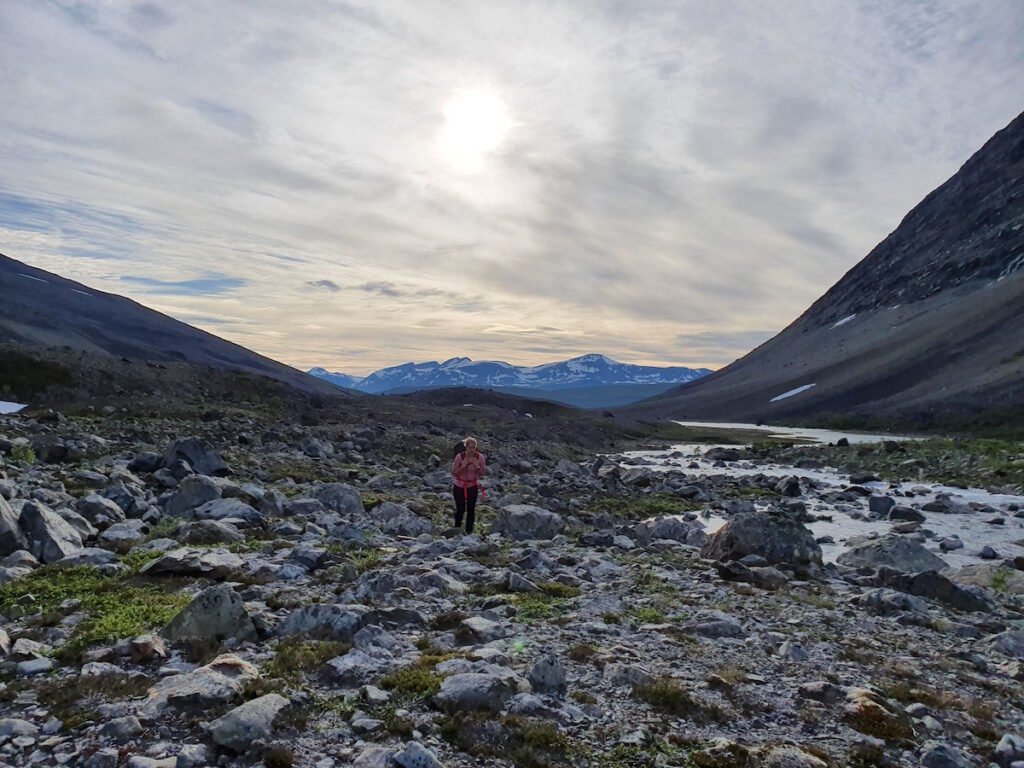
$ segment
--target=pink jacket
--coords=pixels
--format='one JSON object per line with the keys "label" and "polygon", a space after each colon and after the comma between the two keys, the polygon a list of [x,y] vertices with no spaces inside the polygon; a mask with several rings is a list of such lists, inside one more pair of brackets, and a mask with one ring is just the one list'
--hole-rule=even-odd
{"label": "pink jacket", "polygon": [[453,471],[455,485],[461,488],[467,488],[476,486],[479,478],[486,474],[485,456],[478,451],[475,462],[470,461],[465,459],[465,454],[460,453],[454,460]]}

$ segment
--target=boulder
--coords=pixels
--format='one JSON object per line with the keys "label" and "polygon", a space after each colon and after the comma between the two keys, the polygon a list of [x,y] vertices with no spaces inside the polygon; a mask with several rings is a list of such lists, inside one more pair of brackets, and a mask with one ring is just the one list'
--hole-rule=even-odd
{"label": "boulder", "polygon": [[19,517],[12,509],[4,497],[0,494],[0,556],[5,557],[17,551],[28,549],[29,543],[19,525]]}
{"label": "boulder", "polygon": [[892,588],[908,594],[937,600],[958,610],[972,612],[977,611],[990,612],[993,606],[980,588],[960,586],[934,571],[924,571],[916,574],[899,573],[888,577],[885,583]]}
{"label": "boulder", "polygon": [[883,495],[873,495],[868,498],[869,511],[880,516],[886,516],[895,506],[895,500],[891,497]]}
{"label": "boulder", "polygon": [[920,764],[922,768],[971,768],[973,763],[966,757],[960,751],[949,745],[938,741],[930,741],[923,744]]}
{"label": "boulder", "polygon": [[282,711],[288,707],[290,703],[288,699],[276,693],[270,693],[247,702],[208,724],[207,730],[214,742],[218,745],[238,753],[246,752],[254,741],[265,740],[272,735],[275,722]]}
{"label": "boulder", "polygon": [[125,515],[121,508],[115,502],[100,495],[93,493],[80,500],[76,506],[77,512],[86,519],[99,530],[104,530],[111,525],[125,520]]}
{"label": "boulder", "polygon": [[414,741],[410,741],[403,750],[393,756],[393,762],[401,768],[443,768],[442,763],[429,751],[418,742]]}
{"label": "boulder", "polygon": [[925,515],[919,511],[907,506],[897,505],[891,508],[888,512],[888,519],[892,521],[917,522],[925,522]]}
{"label": "boulder", "polygon": [[759,765],[765,768],[828,768],[828,764],[819,758],[808,753],[795,746],[777,746],[769,748]]}
{"label": "boulder", "polygon": [[1001,768],[1007,768],[1016,761],[1024,760],[1024,736],[1017,734],[1013,734],[1007,733],[1001,738],[996,747],[994,756],[996,761]]}
{"label": "boulder", "polygon": [[243,558],[225,549],[194,549],[183,547],[170,551],[140,568],[140,573],[154,575],[201,576],[216,580],[223,580],[244,565]]}
{"label": "boulder", "polygon": [[100,542],[121,554],[126,554],[132,547],[145,539],[149,531],[148,526],[141,520],[127,520],[112,524],[103,531],[99,537]]}
{"label": "boulder", "polygon": [[174,441],[168,446],[163,455],[161,462],[163,467],[171,468],[179,461],[184,461],[198,474],[216,476],[225,476],[230,474],[230,470],[208,441],[199,437],[188,437]]}
{"label": "boulder", "polygon": [[765,514],[760,512],[746,512],[734,517],[720,529],[711,535],[701,550],[701,557],[720,561],[737,560],[752,554],[761,556],[769,564],[787,564],[799,571],[817,571],[822,565],[820,546],[816,543],[812,532],[802,524],[790,518]]}
{"label": "boulder", "polygon": [[519,691],[510,675],[472,672],[453,675],[444,679],[439,692],[434,698],[435,703],[442,709],[450,712],[481,711],[499,712],[507,701]]}
{"label": "boulder", "polygon": [[684,520],[677,516],[669,516],[658,519],[649,527],[651,540],[665,539],[677,541],[694,546],[702,546],[707,540],[708,536],[704,530],[703,524],[698,521]]}
{"label": "boulder", "polygon": [[233,525],[217,520],[203,520],[187,523],[178,530],[176,536],[181,543],[196,545],[226,544],[243,541],[246,536]]}
{"label": "boulder", "polygon": [[318,500],[329,510],[342,515],[351,516],[363,513],[364,509],[360,492],[351,485],[339,483],[318,484],[312,491],[312,497]]}
{"label": "boulder", "polygon": [[374,612],[363,605],[336,605],[314,604],[299,609],[290,614],[277,628],[277,634],[282,637],[297,635],[306,635],[317,638],[338,640],[350,643],[357,632],[372,621]]}
{"label": "boulder", "polygon": [[208,502],[194,510],[194,517],[199,520],[236,520],[243,521],[250,526],[260,526],[264,521],[264,516],[262,512],[237,498],[219,498]]}
{"label": "boulder", "polygon": [[23,505],[19,521],[20,526],[29,542],[29,551],[44,564],[55,562],[82,549],[83,543],[79,533],[59,515],[40,502],[28,501]]}
{"label": "boulder", "polygon": [[161,634],[173,642],[208,638],[221,642],[229,638],[240,640],[250,639],[256,636],[256,628],[244,605],[241,597],[228,584],[219,584],[207,588],[202,591],[163,628]]}
{"label": "boulder", "polygon": [[851,567],[859,567],[876,568],[884,566],[906,573],[915,573],[925,571],[938,571],[947,567],[947,563],[920,544],[903,537],[894,535],[887,535],[877,539],[869,540],[861,540],[853,544],[849,549],[838,556],[837,563]]}
{"label": "boulder", "polygon": [[179,483],[175,491],[168,499],[164,508],[166,514],[173,517],[191,517],[194,510],[211,501],[221,498],[223,489],[210,477],[201,474],[186,477]]}
{"label": "boulder", "polygon": [[408,507],[391,502],[384,502],[373,510],[373,516],[379,523],[381,530],[391,535],[416,536],[425,533],[430,533],[432,529],[431,521],[420,517],[411,511]]}
{"label": "boulder", "polygon": [[549,652],[536,661],[529,670],[528,679],[534,692],[559,694],[565,692],[567,684],[565,671],[557,656]]}
{"label": "boulder", "polygon": [[1008,630],[995,635],[988,641],[993,649],[1005,655],[1013,658],[1024,659],[1024,630],[1019,629],[1017,630]]}
{"label": "boulder", "polygon": [[528,540],[549,540],[562,533],[565,528],[565,522],[561,516],[538,506],[527,504],[513,504],[505,507],[499,511],[492,525],[491,533],[499,533],[508,538],[519,541]]}
{"label": "boulder", "polygon": [[250,663],[230,654],[226,654],[218,657],[208,664],[194,671],[165,678],[150,689],[148,697],[142,706],[140,714],[150,718],[157,717],[168,708],[172,708],[198,714],[229,703],[239,696],[248,684],[259,678],[258,670]]}

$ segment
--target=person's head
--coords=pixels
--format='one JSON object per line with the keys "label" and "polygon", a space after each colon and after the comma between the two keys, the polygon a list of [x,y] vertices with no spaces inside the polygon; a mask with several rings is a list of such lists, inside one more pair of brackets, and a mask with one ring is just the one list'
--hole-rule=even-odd
{"label": "person's head", "polygon": [[468,452],[473,453],[477,452],[477,440],[473,437],[466,437],[463,442]]}

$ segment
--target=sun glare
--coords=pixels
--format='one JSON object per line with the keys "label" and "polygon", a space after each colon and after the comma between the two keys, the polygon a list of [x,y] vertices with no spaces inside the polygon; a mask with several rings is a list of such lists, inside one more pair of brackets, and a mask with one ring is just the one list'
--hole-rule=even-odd
{"label": "sun glare", "polygon": [[444,122],[439,139],[441,149],[444,155],[458,170],[479,170],[487,156],[501,145],[511,127],[511,123],[505,103],[496,93],[488,89],[473,89],[460,92],[452,97],[444,106]]}

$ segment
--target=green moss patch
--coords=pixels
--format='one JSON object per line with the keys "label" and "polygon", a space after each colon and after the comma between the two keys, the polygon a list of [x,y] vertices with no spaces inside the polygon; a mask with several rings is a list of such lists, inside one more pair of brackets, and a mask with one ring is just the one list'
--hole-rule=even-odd
{"label": "green moss patch", "polygon": [[724,722],[728,719],[725,711],[717,704],[698,699],[676,680],[665,678],[652,683],[637,686],[632,694],[638,699],[647,703],[654,709],[661,712],[685,718],[699,723]]}

